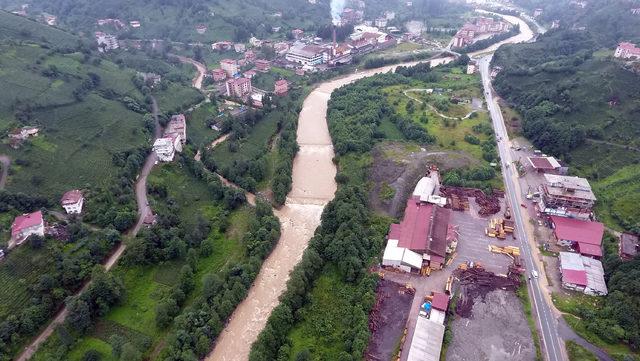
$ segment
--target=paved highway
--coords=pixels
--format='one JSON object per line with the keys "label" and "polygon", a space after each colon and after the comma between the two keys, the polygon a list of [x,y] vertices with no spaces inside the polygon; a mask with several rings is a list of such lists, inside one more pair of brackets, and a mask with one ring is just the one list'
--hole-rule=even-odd
{"label": "paved highway", "polygon": [[[493,97],[493,92],[489,70],[491,55],[479,59],[479,66],[487,104],[492,120],[498,143],[499,154],[501,159],[506,195],[513,211],[516,224],[516,233],[521,245],[521,252],[529,276],[534,269],[539,275],[544,275],[544,270],[538,269],[529,241],[527,233],[524,228],[524,222],[529,220],[523,217],[520,206],[519,188],[516,184],[517,175],[511,172],[515,168],[506,166],[513,163],[508,143],[508,136],[501,111]],[[565,357],[558,333],[558,324],[555,318],[539,284],[539,279],[532,277],[529,283],[529,293],[534,305],[533,310],[541,332],[543,351],[546,360],[552,361],[565,360]]]}

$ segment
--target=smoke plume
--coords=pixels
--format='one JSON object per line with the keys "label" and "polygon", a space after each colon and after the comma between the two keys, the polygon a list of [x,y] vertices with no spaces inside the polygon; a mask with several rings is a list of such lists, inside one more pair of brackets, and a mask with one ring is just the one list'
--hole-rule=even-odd
{"label": "smoke plume", "polygon": [[345,6],[345,1],[347,0],[331,0],[331,11],[332,21],[334,25],[338,25],[340,23],[341,15]]}

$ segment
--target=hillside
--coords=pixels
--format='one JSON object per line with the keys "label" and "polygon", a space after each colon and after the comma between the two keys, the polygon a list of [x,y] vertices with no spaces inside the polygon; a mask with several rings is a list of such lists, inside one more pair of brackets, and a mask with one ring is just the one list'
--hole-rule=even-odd
{"label": "hillside", "polygon": [[628,228],[634,226],[629,208],[616,200],[631,195],[635,187],[626,187],[622,194],[602,191],[613,180],[607,179],[620,169],[637,163],[640,159],[639,146],[640,124],[636,121],[640,108],[640,102],[637,96],[640,92],[640,76],[627,69],[624,64],[612,58],[612,51],[599,51],[599,41],[588,32],[579,32],[561,29],[547,33],[534,43],[502,46],[495,54],[492,65],[504,67],[495,80],[495,88],[524,118],[523,132],[536,146],[569,162],[575,174],[587,177],[593,182],[605,220],[610,226]]}
{"label": "hillside", "polygon": [[[221,1],[217,0],[195,1],[191,0],[181,1],[153,0],[141,2],[134,2],[122,0],[109,0],[98,2],[87,0],[75,1],[72,7],[67,0],[39,0],[32,2],[28,12],[31,17],[44,12],[58,16],[58,22],[61,27],[78,31],[90,32],[100,30],[115,32],[115,28],[111,25],[100,27],[96,26],[96,20],[103,18],[118,18],[127,23],[133,20],[140,21],[142,26],[138,28],[128,28],[119,32],[125,38],[155,38],[189,42],[196,41],[208,42],[224,40],[246,41],[252,34],[260,38],[267,37],[272,31],[272,27],[316,29],[318,24],[326,24],[330,22],[329,0],[321,0],[314,4],[304,1],[270,0]],[[5,0],[4,8],[17,9],[23,2],[19,1]],[[194,30],[197,24],[207,25],[208,29],[205,34],[199,34]]]}

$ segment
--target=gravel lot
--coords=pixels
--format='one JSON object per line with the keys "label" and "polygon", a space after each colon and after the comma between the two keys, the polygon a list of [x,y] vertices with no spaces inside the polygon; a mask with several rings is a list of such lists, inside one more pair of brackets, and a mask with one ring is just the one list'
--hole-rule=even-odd
{"label": "gravel lot", "polygon": [[479,296],[474,305],[471,318],[457,318],[452,324],[453,340],[447,349],[446,361],[499,361],[503,360],[518,361],[527,361],[535,359],[535,350],[531,334],[520,301],[513,292],[498,290],[488,293],[483,301]]}

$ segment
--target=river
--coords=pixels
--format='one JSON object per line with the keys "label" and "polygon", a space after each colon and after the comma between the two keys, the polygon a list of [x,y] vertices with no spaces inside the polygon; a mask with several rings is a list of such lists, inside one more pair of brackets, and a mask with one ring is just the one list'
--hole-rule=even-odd
{"label": "river", "polygon": [[[337,169],[332,161],[334,153],[326,119],[328,101],[333,91],[342,86],[372,75],[394,70],[398,65],[392,65],[381,68],[361,71],[347,76],[320,84],[305,100],[299,116],[297,139],[300,149],[293,162],[292,188],[283,207],[273,213],[280,219],[282,230],[281,238],[271,254],[265,261],[257,278],[244,301],[234,311],[225,329],[220,335],[213,350],[206,359],[210,361],[236,361],[247,360],[251,346],[264,326],[271,312],[278,304],[278,297],[284,292],[290,272],[300,260],[315,230],[320,223],[320,218],[325,205],[333,198],[337,187],[335,177]],[[431,65],[436,66],[450,61],[454,58],[439,58],[431,60]],[[412,62],[400,65],[414,65],[419,62]]]}

